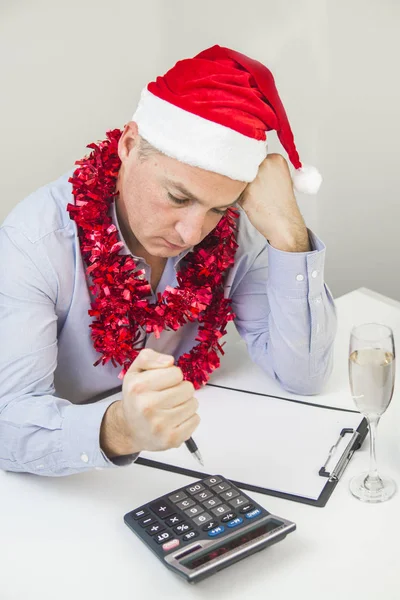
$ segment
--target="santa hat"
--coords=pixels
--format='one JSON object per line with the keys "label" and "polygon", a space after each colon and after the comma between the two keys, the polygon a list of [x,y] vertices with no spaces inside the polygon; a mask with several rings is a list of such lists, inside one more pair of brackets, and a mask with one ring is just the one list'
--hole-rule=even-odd
{"label": "santa hat", "polygon": [[293,178],[295,189],[301,192],[316,193],[323,178],[314,167],[305,167],[300,161],[290,126],[284,108],[277,91],[272,73],[264,65],[238,52],[216,45],[191,58],[180,61],[163,76],[150,83],[142,92],[139,104],[132,118],[138,125],[139,134],[161,152],[184,163],[221,174],[236,180],[250,182],[255,179],[259,166],[267,155],[267,131],[276,130],[279,139],[296,171]]}

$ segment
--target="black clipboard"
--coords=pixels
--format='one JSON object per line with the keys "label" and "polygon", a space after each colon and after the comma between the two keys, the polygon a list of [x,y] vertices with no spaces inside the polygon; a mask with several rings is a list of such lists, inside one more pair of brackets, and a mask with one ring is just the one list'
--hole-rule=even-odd
{"label": "black clipboard", "polygon": [[[360,448],[368,433],[368,423],[364,417],[356,430],[344,427],[340,433],[339,438],[331,448],[325,462],[319,470],[319,476],[326,478],[326,483],[317,499],[296,495],[241,482],[231,479],[233,483],[242,489],[318,507],[324,507],[327,503],[355,451]],[[189,477],[201,479],[214,474],[202,472],[156,461],[138,456],[134,464],[138,464],[185,475]],[[260,396],[268,397],[321,408],[328,410],[348,413],[359,414],[357,410],[344,409],[303,401],[252,391],[213,384],[207,384],[207,386],[213,387]],[[329,469],[329,462],[340,441],[345,438],[348,440],[346,447],[332,472]]]}

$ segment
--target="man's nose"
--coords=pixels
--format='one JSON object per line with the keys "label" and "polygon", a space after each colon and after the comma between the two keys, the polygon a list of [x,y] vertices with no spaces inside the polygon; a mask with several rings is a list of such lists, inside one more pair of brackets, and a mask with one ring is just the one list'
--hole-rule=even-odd
{"label": "man's nose", "polygon": [[179,234],[184,244],[184,245],[193,246],[199,243],[202,239],[202,234],[204,222],[204,215],[191,213],[184,218],[179,221],[176,225],[176,230]]}

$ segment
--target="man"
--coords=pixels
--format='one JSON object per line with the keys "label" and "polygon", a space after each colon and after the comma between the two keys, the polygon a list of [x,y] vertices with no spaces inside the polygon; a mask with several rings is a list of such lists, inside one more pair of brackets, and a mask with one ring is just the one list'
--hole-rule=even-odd
{"label": "man", "polygon": [[[215,46],[190,59],[181,61],[166,74],[147,86],[131,122],[122,131],[109,131],[107,140],[89,146],[94,152],[78,163],[76,170],[37,191],[17,206],[3,224],[0,234],[0,420],[0,465],[2,469],[49,475],[67,475],[92,468],[130,464],[141,450],[159,450],[177,446],[189,438],[199,423],[194,389],[202,386],[219,363],[220,344],[227,322],[233,318],[253,360],[290,391],[302,394],[319,393],[331,369],[335,321],[333,300],[323,281],[324,245],[306,228],[296,202],[288,165],[280,155],[267,155],[266,130],[275,129],[296,170],[297,187],[304,190],[310,183],[296,151],[291,130],[270,73],[263,65],[231,50]],[[123,381],[120,401],[103,399],[120,385],[119,375]],[[314,172],[314,188],[319,187],[318,174]]]}

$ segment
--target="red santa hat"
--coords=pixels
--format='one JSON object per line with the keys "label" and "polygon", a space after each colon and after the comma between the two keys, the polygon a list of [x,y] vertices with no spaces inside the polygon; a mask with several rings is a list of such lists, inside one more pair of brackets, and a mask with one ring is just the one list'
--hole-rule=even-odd
{"label": "red santa hat", "polygon": [[138,125],[139,134],[161,152],[184,163],[221,174],[236,180],[250,182],[255,179],[259,166],[267,155],[267,131],[275,130],[295,169],[293,180],[295,189],[307,193],[316,193],[323,178],[314,167],[304,166],[300,161],[288,119],[276,88],[272,73],[263,64],[233,50],[215,45],[192,58],[181,60],[163,76],[150,83],[142,92],[137,109],[132,118]]}

